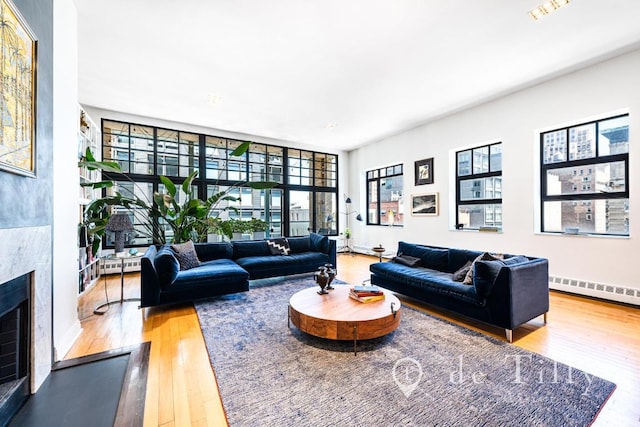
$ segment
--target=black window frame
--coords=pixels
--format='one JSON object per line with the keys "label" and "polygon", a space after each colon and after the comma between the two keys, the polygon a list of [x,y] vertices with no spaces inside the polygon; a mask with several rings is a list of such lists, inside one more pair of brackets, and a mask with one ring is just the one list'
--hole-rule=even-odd
{"label": "black window frame", "polygon": [[[381,180],[392,177],[403,177],[403,182],[402,197],[404,197],[404,190],[405,186],[404,179],[404,165],[401,163],[382,167],[369,170],[366,173],[366,186],[365,190],[366,194],[366,225],[372,225],[387,226],[389,225],[382,222],[382,217],[386,215],[386,211],[382,213],[380,196],[381,192]],[[371,184],[375,184],[376,188],[376,216],[377,222],[372,222],[370,219],[369,210],[371,205],[372,205],[370,192]],[[403,227],[402,223],[398,224],[394,222],[393,226]],[[400,213],[396,212],[397,216]]]}
{"label": "black window frame", "polygon": [[[544,233],[562,234],[566,231],[553,231],[545,230],[545,202],[561,201],[559,202],[582,202],[598,200],[625,199],[629,201],[629,189],[630,185],[629,172],[629,158],[630,144],[626,153],[600,155],[600,123],[624,117],[629,118],[629,113],[624,113],[593,120],[578,123],[545,131],[539,133],[540,167],[540,231]],[[609,164],[615,162],[624,162],[625,191],[595,193],[547,195],[547,179],[549,170],[586,166],[589,172],[599,164]],[[595,153],[593,157],[569,160],[570,152],[569,129],[594,124],[595,146]],[[545,163],[545,146],[544,135],[561,131],[566,132],[565,153],[564,161]],[[626,225],[627,230],[626,234],[614,233],[600,233],[596,232],[578,233],[583,235],[614,236],[628,237],[630,228],[628,221]],[[585,190],[591,190],[591,181],[581,183],[581,188]],[[592,208],[585,214],[589,216],[588,220],[593,220]],[[627,144],[631,143],[627,135]],[[629,120],[627,120],[627,128],[629,125]]]}
{"label": "black window frame", "polygon": [[[130,180],[136,183],[152,184],[153,191],[157,192],[161,181],[158,172],[158,130],[178,132],[178,142],[182,133],[198,135],[198,155],[193,157],[197,163],[198,174],[192,184],[198,188],[198,198],[205,200],[207,192],[208,185],[230,186],[238,184],[238,180],[229,180],[229,157],[225,156],[226,174],[226,179],[206,178],[207,170],[206,142],[207,137],[225,141],[225,146],[228,154],[233,148],[229,149],[230,142],[233,146],[247,141],[225,137],[167,128],[163,126],[155,126],[105,118],[101,118],[101,124],[102,135],[100,149],[103,160],[117,161],[117,159],[105,158],[105,149],[106,135],[125,135],[121,133],[115,133],[105,132],[105,123],[112,123],[128,127],[128,135],[129,141],[126,150],[129,156],[127,163],[128,171],[121,174],[110,173],[106,175],[115,181],[126,181]],[[265,172],[267,180],[272,177],[268,174],[271,167],[281,168],[281,182],[273,188],[282,190],[282,206],[281,221],[283,234],[288,237],[289,223],[289,191],[308,191],[312,193],[312,208],[309,213],[312,226],[308,231],[318,231],[321,220],[315,216],[316,193],[335,193],[336,208],[336,214],[338,210],[338,176],[339,158],[338,154],[321,152],[258,142],[248,141],[258,146],[266,148],[265,165]],[[135,168],[134,151],[131,135],[131,129],[135,126],[153,129],[153,136],[148,140],[153,142],[152,149],[138,150],[146,155],[153,155],[154,161],[151,165],[152,173],[130,173]],[[310,153],[311,160],[310,167],[310,185],[298,185],[289,183],[289,175],[288,164],[289,150]],[[332,180],[325,180],[330,184],[323,186],[313,185],[316,181],[316,175],[322,171],[322,167],[315,166],[315,158],[321,159],[332,168],[328,172],[336,178]],[[251,147],[243,156],[243,173],[250,174],[250,165],[258,165],[250,154]],[[282,150],[282,165],[276,165],[270,158],[269,153],[270,146],[277,152]],[[166,176],[176,184],[181,184],[185,176]],[[339,227],[339,218],[335,218],[336,226],[329,235],[335,236]],[[107,239],[103,239],[103,248],[110,249],[113,245],[107,245]],[[107,195],[107,189],[103,189],[103,196]],[[235,157],[234,162],[239,160]],[[330,162],[325,161],[332,158]]]}
{"label": "black window frame", "polygon": [[[461,200],[461,186],[463,181],[499,177],[501,178],[501,197],[502,195],[502,184],[503,160],[502,141],[498,141],[490,143],[475,146],[455,151],[456,190],[455,223],[457,229],[460,222],[459,216],[460,206],[468,206],[481,204],[484,205],[500,205],[502,210],[503,202],[503,198],[481,198],[466,200]],[[488,153],[488,172],[474,173],[474,158],[473,151],[487,147]],[[469,167],[470,173],[467,175],[460,175],[459,166],[460,163],[458,159],[459,153],[470,152],[470,160]],[[500,157],[500,169],[497,171],[491,171],[491,146],[501,146]],[[502,230],[504,212],[501,210],[502,217],[500,222],[500,226],[488,226],[495,227],[499,230]],[[478,230],[481,228],[465,226],[464,229]]]}

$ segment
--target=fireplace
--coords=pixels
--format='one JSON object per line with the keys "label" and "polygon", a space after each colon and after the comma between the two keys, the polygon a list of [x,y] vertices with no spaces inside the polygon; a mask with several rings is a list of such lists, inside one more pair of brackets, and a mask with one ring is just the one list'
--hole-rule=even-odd
{"label": "fireplace", "polygon": [[31,272],[1,284],[0,285],[0,425],[6,425],[28,398],[30,393],[30,316]]}
{"label": "fireplace", "polygon": [[[16,389],[33,394],[39,389],[49,375],[54,358],[52,341],[53,299],[53,268],[52,231],[50,226],[33,226],[35,227],[0,228],[0,280],[0,289],[17,279],[22,282],[21,291],[15,291],[14,284],[5,289],[14,289],[8,298],[0,297],[0,303],[10,299],[15,302],[0,311],[4,314],[19,306],[21,315],[28,313],[30,324],[25,327],[23,321],[16,321],[22,332],[27,331],[27,350],[18,350],[23,362],[16,361],[16,372],[27,371],[27,375],[14,382],[0,385],[0,395],[4,396],[8,389]],[[4,414],[5,409],[0,409],[0,417]],[[24,364],[25,359],[29,365]],[[28,281],[26,287],[24,281]]]}

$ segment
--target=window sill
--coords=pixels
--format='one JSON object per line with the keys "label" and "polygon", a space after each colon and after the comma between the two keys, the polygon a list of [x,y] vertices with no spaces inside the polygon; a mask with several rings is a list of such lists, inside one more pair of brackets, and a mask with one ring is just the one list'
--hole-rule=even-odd
{"label": "window sill", "polygon": [[486,234],[503,234],[503,230],[502,229],[494,230],[484,230],[476,229],[464,228],[462,229],[450,228],[449,231],[456,232],[472,232]]}
{"label": "window sill", "polygon": [[571,237],[596,238],[619,239],[625,240],[626,239],[630,239],[630,236],[626,235],[611,235],[595,234],[581,233],[573,234],[575,233],[553,232],[536,232],[533,234],[546,236],[567,237]]}

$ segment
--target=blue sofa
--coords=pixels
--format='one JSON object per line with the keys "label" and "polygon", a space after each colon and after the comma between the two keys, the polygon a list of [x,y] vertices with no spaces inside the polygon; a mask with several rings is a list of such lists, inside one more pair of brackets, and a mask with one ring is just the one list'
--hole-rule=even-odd
{"label": "blue sofa", "polygon": [[249,280],[313,272],[326,263],[336,264],[336,242],[316,233],[312,233],[308,236],[287,238],[290,248],[289,255],[271,255],[267,240],[241,241],[218,243],[198,243],[194,245],[200,265],[187,270],[182,270],[171,245],[151,245],[141,259],[141,307],[146,307],[193,300],[214,296],[240,292],[249,291]]}
{"label": "blue sofa", "polygon": [[507,341],[512,342],[512,330],[542,314],[546,324],[546,314],[549,309],[548,259],[504,254],[504,260],[480,260],[473,263],[473,274],[472,283],[466,284],[453,280],[454,273],[464,266],[469,261],[473,261],[484,252],[459,249],[437,247],[403,242],[399,242],[398,253],[419,259],[420,266],[412,267],[395,262],[381,262],[370,265],[371,283],[382,287],[498,327],[506,329]]}

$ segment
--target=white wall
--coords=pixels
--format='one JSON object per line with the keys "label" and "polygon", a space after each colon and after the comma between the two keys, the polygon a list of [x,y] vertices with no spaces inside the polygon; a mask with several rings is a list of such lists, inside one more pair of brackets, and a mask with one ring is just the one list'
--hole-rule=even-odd
{"label": "white wall", "polygon": [[[381,244],[394,251],[399,240],[429,244],[545,257],[549,259],[550,275],[566,278],[636,289],[635,298],[640,297],[640,282],[635,264],[640,250],[638,239],[640,231],[640,118],[640,49],[555,79],[444,118],[351,152],[349,167],[350,193],[360,211],[365,211],[365,190],[364,171],[393,163],[404,163],[405,206],[407,210],[411,193],[440,192],[440,215],[436,217],[414,217],[405,214],[405,227],[392,229],[360,223],[354,226],[355,245],[366,247]],[[545,235],[535,232],[539,193],[538,160],[539,140],[536,131],[588,119],[624,109],[630,112],[630,238],[621,238]],[[485,233],[452,229],[455,206],[455,194],[452,186],[453,166],[451,152],[461,147],[481,144],[496,140],[503,141],[503,233]],[[414,187],[414,161],[434,157],[434,184]]]}
{"label": "white wall", "polygon": [[78,265],[77,226],[79,219],[79,181],[77,165],[77,131],[79,126],[77,78],[77,21],[76,10],[72,0],[54,0],[54,119],[53,182],[54,188],[53,239],[53,341],[56,360],[62,359],[81,331],[77,313],[78,283]]}

